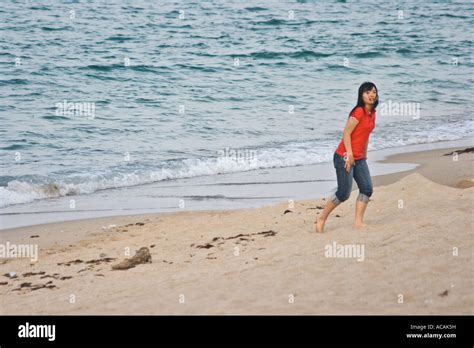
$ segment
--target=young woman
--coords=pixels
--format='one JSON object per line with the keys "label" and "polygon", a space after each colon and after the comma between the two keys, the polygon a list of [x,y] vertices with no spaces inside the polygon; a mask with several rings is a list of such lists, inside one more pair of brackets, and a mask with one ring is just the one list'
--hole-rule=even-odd
{"label": "young woman", "polygon": [[315,222],[315,231],[321,233],[324,231],[324,225],[330,213],[342,202],[349,198],[352,188],[352,181],[355,180],[359,189],[359,194],[356,201],[356,207],[354,228],[359,229],[366,226],[363,222],[364,215],[369,199],[373,192],[373,188],[370,173],[366,161],[369,136],[375,126],[376,110],[378,103],[378,92],[374,83],[366,82],[359,87],[357,104],[349,114],[348,120],[343,133],[343,137],[340,142],[333,156],[333,161],[336,171],[338,187],[336,192],[329,197],[323,211]]}

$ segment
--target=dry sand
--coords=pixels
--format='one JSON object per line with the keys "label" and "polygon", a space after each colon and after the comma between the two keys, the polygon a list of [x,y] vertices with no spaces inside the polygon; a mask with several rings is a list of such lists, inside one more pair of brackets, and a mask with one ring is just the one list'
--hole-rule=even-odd
{"label": "dry sand", "polygon": [[[5,314],[474,314],[473,270],[474,232],[473,228],[474,188],[455,188],[459,181],[474,179],[473,152],[460,154],[456,162],[445,149],[393,156],[386,161],[415,162],[423,165],[410,172],[374,177],[375,190],[367,209],[365,221],[369,226],[363,231],[352,230],[356,193],[336,209],[328,220],[324,234],[313,233],[313,223],[325,200],[296,201],[293,206],[287,202],[262,208],[226,211],[186,212],[104,218],[52,224],[2,231],[3,243],[37,243],[40,248],[39,260],[35,262],[22,258],[0,259],[0,313]],[[111,266],[134,254],[140,247],[149,247],[153,263],[140,264],[128,270],[112,270]],[[364,247],[363,260],[351,257],[327,257],[326,250],[332,244]],[[15,271],[18,276],[13,280],[3,275]]]}

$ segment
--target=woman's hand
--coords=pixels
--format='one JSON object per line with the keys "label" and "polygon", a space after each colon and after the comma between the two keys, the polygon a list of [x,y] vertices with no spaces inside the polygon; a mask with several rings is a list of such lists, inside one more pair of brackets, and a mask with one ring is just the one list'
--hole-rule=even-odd
{"label": "woman's hand", "polygon": [[346,155],[345,160],[345,168],[347,172],[350,172],[352,166],[354,165],[355,161],[352,153]]}

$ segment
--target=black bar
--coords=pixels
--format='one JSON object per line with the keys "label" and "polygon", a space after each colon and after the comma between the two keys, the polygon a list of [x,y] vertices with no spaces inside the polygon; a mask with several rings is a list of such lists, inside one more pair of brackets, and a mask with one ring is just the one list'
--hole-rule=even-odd
{"label": "black bar", "polygon": [[[125,344],[133,346],[148,344],[220,344],[281,344],[292,345],[299,344],[352,345],[359,344],[422,345],[427,346],[440,345],[473,347],[473,316],[467,316],[1,316],[0,321],[0,347],[5,348],[20,345],[97,344],[103,345],[112,344]],[[54,341],[49,341],[47,337],[19,337],[20,325],[26,326],[27,322],[30,330],[32,325],[55,325],[55,334]],[[456,337],[432,338],[434,337],[408,338],[406,334],[455,334]]]}

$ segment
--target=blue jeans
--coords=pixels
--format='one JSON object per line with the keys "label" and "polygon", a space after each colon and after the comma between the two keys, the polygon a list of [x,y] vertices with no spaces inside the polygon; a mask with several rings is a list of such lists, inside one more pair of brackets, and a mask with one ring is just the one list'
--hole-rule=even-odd
{"label": "blue jeans", "polygon": [[368,166],[365,159],[356,160],[348,173],[346,170],[344,157],[334,152],[333,160],[334,166],[336,170],[338,187],[336,192],[330,197],[333,203],[337,205],[349,198],[352,190],[353,177],[359,187],[359,194],[356,200],[368,203],[369,199],[373,192],[373,187]]}

